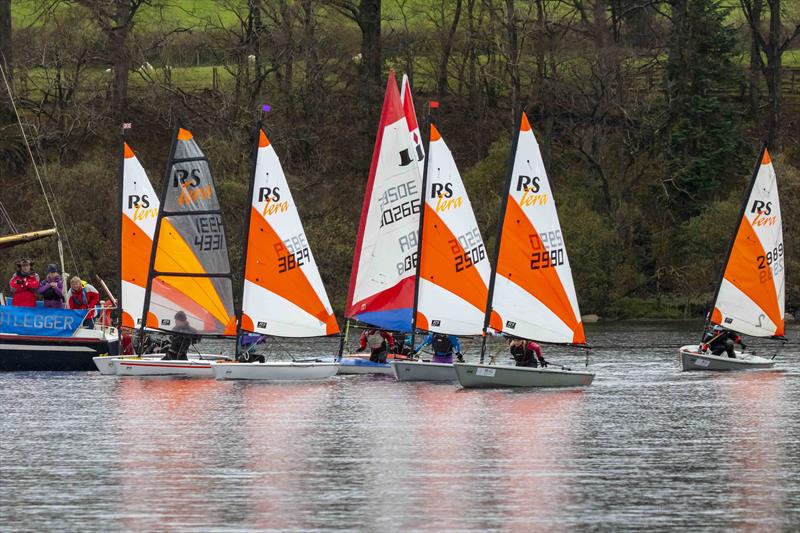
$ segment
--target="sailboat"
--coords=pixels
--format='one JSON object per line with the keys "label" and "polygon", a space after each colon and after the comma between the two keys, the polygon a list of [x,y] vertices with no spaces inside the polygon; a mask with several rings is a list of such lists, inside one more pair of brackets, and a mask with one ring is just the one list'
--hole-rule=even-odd
{"label": "sailboat", "polygon": [[[345,312],[345,317],[380,329],[411,333],[413,304],[418,252],[418,237],[422,184],[417,146],[413,141],[407,119],[402,105],[394,71],[390,71],[361,215]],[[392,374],[392,365],[370,361],[358,356],[345,356],[340,359],[339,373],[377,373]]]}
{"label": "sailboat", "polygon": [[[99,354],[117,351],[119,342],[117,329],[98,322],[93,329],[81,327],[90,310],[80,310],[44,307],[38,305],[34,307],[13,306],[5,300],[0,286],[0,371],[85,371],[95,369],[91,359]],[[13,223],[9,224],[15,234],[0,237],[0,250],[6,250],[15,246],[51,236],[56,236],[63,283],[67,286],[64,264],[63,244],[51,204],[55,199],[49,198],[17,109],[13,92],[4,68],[0,61],[0,76],[5,87],[36,177],[52,220],[52,228],[39,231],[17,233]],[[6,280],[5,291],[9,286]]]}
{"label": "sailboat", "polygon": [[[146,281],[139,330],[150,329],[172,333],[178,324],[179,313],[185,316],[189,326],[183,333],[209,337],[234,337],[236,333],[236,321],[233,309],[232,280],[222,216],[212,175],[206,158],[190,131],[178,125],[174,136],[153,234],[154,238]],[[210,377],[212,373],[209,360],[194,358],[186,360],[155,360],[125,357],[113,360],[116,375],[177,375]]]}
{"label": "sailboat", "polygon": [[[414,314],[414,330],[461,336],[482,335],[491,267],[470,201],[452,155],[430,115],[427,121],[429,126],[427,156],[423,178],[424,208],[421,219],[419,261]],[[392,361],[396,379],[402,381],[455,381],[457,377],[453,364],[422,361]]]}
{"label": "sailboat", "polygon": [[[785,258],[782,229],[782,222],[776,174],[765,144],[758,157],[733,235],[725,263],[716,288],[711,312],[707,318],[704,333],[713,325],[723,327],[710,333],[712,337],[725,330],[756,337],[770,337],[784,341],[785,279]],[[707,348],[710,340],[705,338],[699,345],[687,345],[680,348],[682,370],[731,370],[771,368],[775,360],[736,351],[734,359],[725,354],[715,355]]]}
{"label": "sailboat", "polygon": [[[147,280],[147,267],[150,263],[153,239],[160,202],[144,169],[130,146],[123,137],[119,179],[120,235],[120,277],[121,297],[119,302],[121,315],[120,326],[132,330],[140,327]],[[106,354],[92,358],[100,374],[111,375],[116,373],[112,355]]]}
{"label": "sailboat", "polygon": [[[538,144],[526,115],[522,111],[512,148],[508,177],[499,222],[496,256],[488,291],[488,303],[484,319],[484,331],[519,338],[559,344],[585,345],[585,335],[568,257],[552,191]],[[540,368],[519,367],[499,364],[484,364],[486,341],[485,335],[479,364],[455,363],[457,377],[462,387],[549,387],[590,385],[594,377],[594,373],[554,367]]]}
{"label": "sailboat", "polygon": [[[239,332],[284,337],[309,337],[339,334],[339,328],[306,236],[294,201],[277,154],[264,131],[259,126],[256,142],[256,158],[250,188],[251,207],[247,217],[243,296]],[[244,362],[249,358],[246,352],[238,361],[212,363],[213,375],[219,379],[301,380],[329,378],[337,373],[338,363],[331,361]]]}

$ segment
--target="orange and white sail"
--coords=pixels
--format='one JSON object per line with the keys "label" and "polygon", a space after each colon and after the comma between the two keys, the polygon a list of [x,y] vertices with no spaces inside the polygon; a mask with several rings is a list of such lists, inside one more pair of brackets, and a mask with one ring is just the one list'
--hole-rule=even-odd
{"label": "orange and white sail", "polygon": [[782,222],[776,174],[768,150],[763,147],[730,251],[713,309],[711,321],[724,327],[748,335],[762,337],[784,336],[785,287],[785,251],[783,243]]}
{"label": "orange and white sail", "polygon": [[487,316],[489,326],[495,331],[523,338],[555,343],[585,344],[585,336],[564,238],[558,217],[554,197],[538,144],[526,115],[522,113],[519,127],[513,166],[506,192],[506,206],[502,214],[497,261]]}
{"label": "orange and white sail", "polygon": [[241,328],[248,332],[288,337],[305,337],[331,335],[340,331],[307,239],[295,204],[277,154],[263,131],[259,129],[257,154],[250,208],[246,263],[244,277],[243,310]]}
{"label": "orange and white sail", "polygon": [[181,311],[187,316],[189,324],[200,335],[231,336],[236,335],[236,322],[233,307],[232,280],[222,215],[213,178],[206,158],[190,132],[178,127],[167,169],[154,246],[153,267],[149,273],[149,301],[146,296],[145,314],[147,327],[171,332],[176,324],[176,314]]}
{"label": "orange and white sail", "polygon": [[121,241],[120,246],[122,327],[135,328],[140,327],[153,241],[159,207],[159,200],[143,167],[128,144],[123,141],[123,157],[121,183]]}
{"label": "orange and white sail", "polygon": [[417,297],[416,327],[428,331],[459,335],[479,335],[483,330],[491,269],[486,250],[467,193],[452,155],[435,125],[431,123],[425,189],[423,222],[421,234],[419,283]]}

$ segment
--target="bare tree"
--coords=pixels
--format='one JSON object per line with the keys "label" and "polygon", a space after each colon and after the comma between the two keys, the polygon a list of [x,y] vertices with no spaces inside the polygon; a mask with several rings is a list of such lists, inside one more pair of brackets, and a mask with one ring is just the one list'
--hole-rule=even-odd
{"label": "bare tree", "polygon": [[766,81],[769,99],[768,130],[768,136],[767,143],[771,150],[778,150],[780,146],[780,133],[782,98],[781,92],[782,66],[782,55],[800,33],[800,22],[785,38],[782,34],[783,30],[782,23],[781,0],[767,0],[767,6],[769,10],[769,28],[765,36],[761,24],[761,11],[763,7],[760,0],[740,0],[741,5],[753,36],[767,60],[765,65],[760,52],[756,57]]}

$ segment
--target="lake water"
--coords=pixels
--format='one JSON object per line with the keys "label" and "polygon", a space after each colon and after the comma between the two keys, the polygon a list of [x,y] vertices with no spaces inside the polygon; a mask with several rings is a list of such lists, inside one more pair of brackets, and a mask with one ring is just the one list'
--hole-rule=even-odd
{"label": "lake water", "polygon": [[[780,351],[777,371],[734,373],[681,373],[677,365],[677,348],[698,338],[699,323],[613,323],[588,326],[595,383],[588,388],[565,390],[463,390],[454,385],[397,383],[385,376],[343,376],[312,384],[271,384],[159,378],[121,378],[90,373],[0,373],[0,530],[263,530],[267,529],[450,530],[605,530],[638,529],[787,530],[800,528],[800,347],[796,326],[787,332],[792,342]],[[583,366],[583,352],[546,346],[548,359],[575,367]],[[310,354],[313,346],[332,354],[335,341],[284,345]],[[759,353],[775,343],[752,341]]]}

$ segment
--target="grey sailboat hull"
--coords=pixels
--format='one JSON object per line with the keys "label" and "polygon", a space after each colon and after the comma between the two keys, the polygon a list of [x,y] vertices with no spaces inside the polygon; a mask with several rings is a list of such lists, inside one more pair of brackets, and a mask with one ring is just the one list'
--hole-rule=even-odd
{"label": "grey sailboat hull", "polygon": [[481,364],[460,363],[454,365],[459,383],[465,388],[532,387],[573,387],[590,385],[594,378],[594,373],[556,368],[536,368]]}
{"label": "grey sailboat hull", "polygon": [[709,352],[703,353],[700,352],[697,345],[688,345],[680,348],[681,368],[685,371],[699,370],[714,371],[746,370],[772,368],[776,362],[772,360],[750,354],[743,354],[736,351],[736,358],[729,358],[727,354],[718,356],[713,355]]}
{"label": "grey sailboat hull", "polygon": [[395,361],[391,362],[395,377],[399,381],[425,381],[452,382],[457,380],[455,369],[453,364],[416,361]]}

